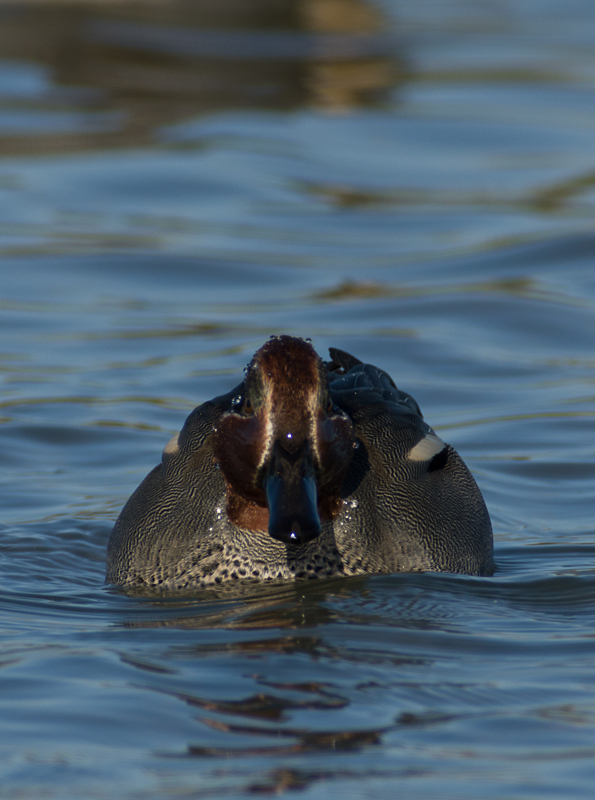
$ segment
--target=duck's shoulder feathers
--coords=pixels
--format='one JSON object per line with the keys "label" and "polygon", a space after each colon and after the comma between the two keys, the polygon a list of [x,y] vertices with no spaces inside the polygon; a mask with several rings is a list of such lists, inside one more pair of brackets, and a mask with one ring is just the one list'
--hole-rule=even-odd
{"label": "duck's shoulder feathers", "polygon": [[362,432],[376,427],[372,421],[380,417],[384,435],[407,450],[407,458],[415,462],[431,462],[448,447],[425,421],[419,405],[410,394],[397,388],[396,384],[387,372],[370,364],[366,364],[343,351],[330,348],[331,361],[327,363],[331,393],[334,402],[351,416],[356,424],[356,431]]}

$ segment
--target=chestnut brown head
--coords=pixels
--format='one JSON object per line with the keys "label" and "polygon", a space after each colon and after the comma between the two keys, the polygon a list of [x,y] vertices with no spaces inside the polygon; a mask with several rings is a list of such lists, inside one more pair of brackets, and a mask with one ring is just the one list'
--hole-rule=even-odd
{"label": "chestnut brown head", "polygon": [[340,487],[349,466],[353,451],[353,426],[348,416],[335,407],[330,396],[326,367],[309,341],[289,336],[278,336],[270,339],[254,356],[248,368],[241,395],[231,411],[222,417],[215,433],[215,453],[228,486],[228,514],[236,524],[251,527],[258,518],[272,537],[289,544],[302,544],[320,535],[321,518],[332,516],[337,506]]}

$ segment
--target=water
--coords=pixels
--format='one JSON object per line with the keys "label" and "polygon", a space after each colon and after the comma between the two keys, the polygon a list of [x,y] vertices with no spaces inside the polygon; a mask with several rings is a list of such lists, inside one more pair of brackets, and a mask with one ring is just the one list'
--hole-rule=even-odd
{"label": "water", "polygon": [[[586,2],[395,1],[175,3],[3,6],[0,10],[0,438],[2,494],[0,553],[0,798],[244,798],[296,792],[311,798],[591,798],[595,771],[595,446],[593,437],[595,409],[595,11]],[[384,368],[418,400],[429,422],[462,453],[481,486],[494,522],[497,574],[489,579],[430,574],[367,577],[166,599],[127,597],[103,585],[105,546],[117,512],[195,405],[235,385],[254,350],[279,331],[311,337],[320,353],[335,345]]]}

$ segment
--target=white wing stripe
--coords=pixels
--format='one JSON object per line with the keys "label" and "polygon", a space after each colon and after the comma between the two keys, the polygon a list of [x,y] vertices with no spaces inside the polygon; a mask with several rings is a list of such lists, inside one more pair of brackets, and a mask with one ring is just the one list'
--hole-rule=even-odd
{"label": "white wing stripe", "polygon": [[173,454],[179,450],[179,445],[178,440],[179,434],[175,434],[168,442],[164,447],[163,454]]}
{"label": "white wing stripe", "polygon": [[428,461],[443,450],[446,446],[443,440],[434,434],[427,434],[410,450],[408,456],[411,461]]}

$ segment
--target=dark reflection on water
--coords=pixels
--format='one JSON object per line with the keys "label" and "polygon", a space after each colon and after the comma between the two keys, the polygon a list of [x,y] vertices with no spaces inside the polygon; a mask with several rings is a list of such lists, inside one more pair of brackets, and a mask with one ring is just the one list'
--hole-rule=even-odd
{"label": "dark reflection on water", "polygon": [[[398,82],[402,69],[394,43],[383,30],[382,10],[361,0],[231,0],[215,3],[206,0],[179,0],[175,2],[50,4],[13,5],[0,9],[0,51],[3,58],[43,64],[54,85],[29,77],[30,92],[25,101],[18,99],[21,129],[12,134],[0,126],[0,153],[68,152],[80,149],[147,145],[155,141],[156,129],[201,114],[229,109],[294,109],[308,104],[337,111],[377,102]],[[80,113],[80,130],[59,131],[68,124],[68,112]],[[35,126],[34,112],[40,108],[46,112],[45,124]],[[56,131],[51,129],[49,113],[54,115]]]}
{"label": "dark reflection on water", "polygon": [[[594,9],[579,0],[564,3],[317,0],[155,2],[6,3],[0,6],[0,437],[2,496],[0,527],[0,796],[31,798],[243,797],[297,792],[314,797],[508,798],[592,796],[595,729],[595,443],[595,251],[593,189]],[[279,331],[311,337],[320,353],[335,345],[384,368],[417,399],[430,423],[463,454],[483,490],[495,525],[497,570],[493,578],[414,574],[225,589],[171,597],[127,595],[104,585],[104,551],[114,517],[194,405],[235,386],[254,350]]]}

